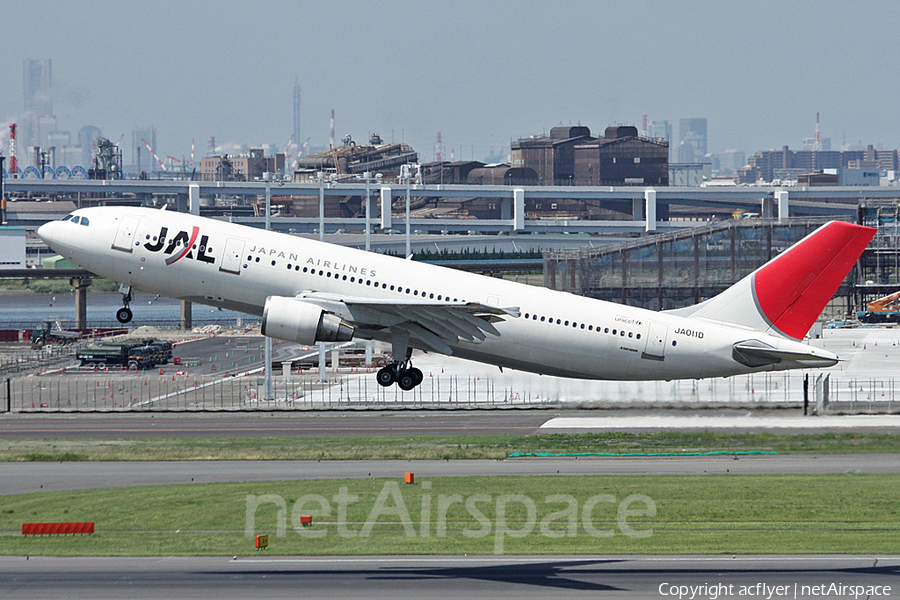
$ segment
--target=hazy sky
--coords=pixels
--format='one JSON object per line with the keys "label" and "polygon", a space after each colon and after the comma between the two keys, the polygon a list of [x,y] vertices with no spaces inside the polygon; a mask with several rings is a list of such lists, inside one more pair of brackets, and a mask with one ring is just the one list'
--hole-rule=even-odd
{"label": "hazy sky", "polygon": [[821,112],[821,133],[836,147],[844,140],[900,148],[898,45],[900,38],[900,2],[669,1],[389,1],[249,2],[245,0],[129,2],[31,0],[5,3],[0,15],[0,122],[9,123],[23,110],[23,58],[52,59],[59,128],[74,133],[84,124],[98,125],[113,142],[124,132],[127,147],[135,125],[156,125],[159,153],[180,156],[188,154],[192,137],[201,156],[211,135],[220,143],[285,145],[293,130],[292,91],[296,76],[302,85],[302,132],[316,144],[328,144],[329,110],[336,110],[336,135],[365,140],[370,132],[414,145],[423,160],[431,160],[437,131],[442,132],[447,154],[454,147],[456,158],[485,158],[494,139],[503,143],[562,124],[586,124],[596,133],[612,123],[639,124],[643,113],[653,120],[707,117],[710,152],[736,148],[751,152],[786,145],[796,148],[814,132],[815,112]]}

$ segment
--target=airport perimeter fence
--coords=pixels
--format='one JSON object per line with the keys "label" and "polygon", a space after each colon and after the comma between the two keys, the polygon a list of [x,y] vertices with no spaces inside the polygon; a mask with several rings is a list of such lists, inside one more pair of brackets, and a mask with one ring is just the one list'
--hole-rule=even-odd
{"label": "airport perimeter fence", "polygon": [[[5,410],[15,412],[167,412],[212,411],[287,411],[368,409],[559,408],[598,405],[618,407],[663,405],[691,407],[718,406],[800,407],[804,401],[804,373],[768,373],[718,379],[646,382],[596,382],[542,378],[538,383],[512,378],[426,373],[422,385],[407,393],[394,386],[385,388],[376,383],[373,371],[329,372],[327,382],[320,382],[316,372],[289,373],[273,376],[271,394],[266,394],[264,376],[257,374],[230,377],[219,375],[198,376],[189,374],[90,373],[22,376],[4,382]],[[894,378],[876,379],[834,378],[815,374],[809,378],[809,409],[820,414],[845,413],[900,413],[899,385]]]}

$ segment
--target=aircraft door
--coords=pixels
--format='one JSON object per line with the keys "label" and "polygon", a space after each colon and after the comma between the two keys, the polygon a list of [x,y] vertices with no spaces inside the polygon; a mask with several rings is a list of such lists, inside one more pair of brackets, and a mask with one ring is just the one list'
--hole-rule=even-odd
{"label": "aircraft door", "polygon": [[132,252],[134,245],[135,233],[138,227],[140,221],[139,217],[125,216],[121,220],[112,245],[113,249],[121,250],[127,252]]}
{"label": "aircraft door", "polygon": [[220,271],[228,272],[236,274],[240,274],[241,267],[241,263],[243,256],[245,241],[237,238],[228,238],[226,243],[222,261]]}
{"label": "aircraft door", "polygon": [[665,359],[665,351],[667,340],[668,329],[667,324],[650,321],[649,328],[645,348],[642,354],[642,358],[646,359],[662,361]]}

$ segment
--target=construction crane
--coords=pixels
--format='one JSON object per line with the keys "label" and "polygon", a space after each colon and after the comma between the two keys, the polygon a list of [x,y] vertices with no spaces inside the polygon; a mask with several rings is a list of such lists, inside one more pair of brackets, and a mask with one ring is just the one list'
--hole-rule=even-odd
{"label": "construction crane", "polygon": [[861,322],[868,323],[887,323],[900,322],[900,291],[898,291],[868,303],[866,311],[859,311],[858,318]]}
{"label": "construction crane", "polygon": [[292,172],[296,167],[311,138],[308,137],[301,147],[296,157],[291,165]]}
{"label": "construction crane", "polygon": [[153,158],[157,161],[161,168],[164,172],[168,172],[168,169],[163,162],[157,155],[152,148],[146,141],[147,140],[141,139],[142,143],[146,146],[148,150],[151,154]]}

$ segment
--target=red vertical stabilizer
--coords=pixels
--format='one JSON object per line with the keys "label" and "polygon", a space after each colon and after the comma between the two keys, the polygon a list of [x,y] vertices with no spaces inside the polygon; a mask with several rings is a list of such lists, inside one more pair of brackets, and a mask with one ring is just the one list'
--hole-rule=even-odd
{"label": "red vertical stabilizer", "polygon": [[779,332],[796,339],[802,339],[830,300],[878,229],[835,221],[827,224],[802,240],[766,264],[755,272],[753,290],[758,306],[765,317]]}

